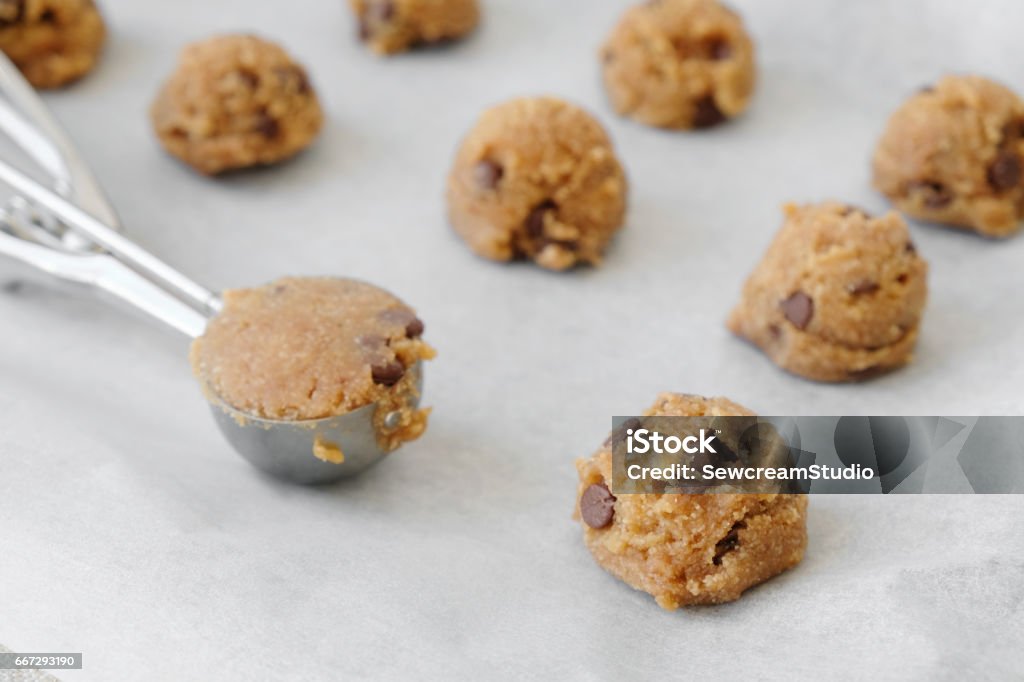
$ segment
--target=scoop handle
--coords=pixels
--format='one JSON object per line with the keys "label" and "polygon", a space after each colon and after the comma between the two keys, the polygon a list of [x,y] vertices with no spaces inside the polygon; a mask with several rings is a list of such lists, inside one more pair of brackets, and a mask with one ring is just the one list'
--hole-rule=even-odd
{"label": "scoop handle", "polygon": [[106,251],[114,258],[152,282],[189,304],[204,316],[209,317],[220,311],[222,305],[219,297],[149,253],[74,204],[34,180],[4,161],[0,160],[0,181],[8,185],[31,203],[58,218],[65,227]]}
{"label": "scoop handle", "polygon": [[0,253],[62,280],[101,291],[127,303],[194,339],[203,334],[208,320],[206,316],[109,255],[98,252],[63,251],[40,245],[0,230]]}

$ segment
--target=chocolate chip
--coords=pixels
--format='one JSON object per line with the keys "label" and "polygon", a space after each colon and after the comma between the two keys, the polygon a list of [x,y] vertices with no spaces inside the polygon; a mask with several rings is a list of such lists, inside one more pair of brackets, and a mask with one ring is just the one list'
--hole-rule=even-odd
{"label": "chocolate chip", "polygon": [[46,9],[39,17],[39,22],[46,24],[53,24],[57,22],[57,15],[55,11],[51,9]]}
{"label": "chocolate chip", "polygon": [[24,19],[26,0],[0,0],[0,28],[12,25],[20,22]]}
{"label": "chocolate chip", "polygon": [[495,188],[503,176],[504,170],[502,166],[496,162],[488,159],[484,159],[477,163],[473,172],[475,181],[477,185],[484,189],[490,190]]}
{"label": "chocolate chip", "polygon": [[897,276],[896,281],[901,284],[906,284],[909,280],[909,276],[905,273],[901,273],[901,274]]}
{"label": "chocolate chip", "polygon": [[624,421],[612,434],[612,443],[618,443],[625,442],[629,435],[628,433],[631,429],[634,431],[642,427],[642,420],[635,418],[631,418]]}
{"label": "chocolate chip", "polygon": [[389,22],[394,16],[395,12],[395,6],[391,0],[379,0],[371,3],[367,9],[367,18],[374,22],[381,23]]}
{"label": "chocolate chip", "polygon": [[371,366],[371,373],[374,383],[390,387],[396,384],[405,375],[405,368],[399,361],[390,361],[382,364]]}
{"label": "chocolate chip", "polygon": [[915,245],[912,241],[908,241],[905,245],[904,249],[906,253],[911,254],[917,254],[917,249]]}
{"label": "chocolate chip", "polygon": [[942,183],[930,181],[922,181],[911,184],[911,190],[921,194],[923,203],[925,207],[933,209],[940,209],[945,207],[953,201],[953,193]]}
{"label": "chocolate chip", "polygon": [[237,71],[239,79],[250,89],[255,89],[259,84],[259,76],[249,69],[241,69]]}
{"label": "chocolate chip", "polygon": [[801,330],[805,329],[813,317],[814,311],[814,307],[813,300],[808,295],[801,291],[797,291],[790,296],[781,303],[781,308],[786,319],[797,328]]}
{"label": "chocolate chip", "polygon": [[601,529],[610,525],[614,516],[614,505],[616,498],[603,483],[595,483],[586,488],[581,496],[579,505],[582,519],[590,528]]}
{"label": "chocolate chip", "polygon": [[746,528],[746,524],[742,520],[734,523],[727,535],[716,544],[713,559],[713,564],[717,566],[721,565],[724,555],[736,549],[740,544],[738,531]]}
{"label": "chocolate chip", "polygon": [[371,27],[364,17],[360,17],[358,21],[357,30],[357,35],[359,40],[365,42],[372,38],[373,32]]}
{"label": "chocolate chip", "polygon": [[781,336],[782,332],[780,327],[772,323],[768,328],[768,332],[773,339],[778,340]]}
{"label": "chocolate chip", "polygon": [[266,113],[261,113],[257,115],[254,130],[267,138],[275,138],[280,132],[280,127],[277,121]]}
{"label": "chocolate chip", "polygon": [[296,65],[289,65],[291,66],[278,67],[274,70],[277,77],[282,84],[286,85],[290,83],[294,83],[299,94],[306,94],[310,92],[311,88],[308,76],[302,68]]}
{"label": "chocolate chip", "polygon": [[879,290],[880,286],[876,281],[866,279],[847,286],[847,289],[850,294],[855,296],[871,294]]}
{"label": "chocolate chip", "polygon": [[720,61],[728,59],[732,54],[732,45],[723,37],[717,37],[710,41],[708,48],[708,52],[712,60]]}
{"label": "chocolate chip", "polygon": [[1012,120],[1004,125],[1002,133],[1003,137],[1002,144],[1012,143],[1024,138],[1024,120],[1018,119],[1016,120]]}
{"label": "chocolate chip", "polygon": [[425,329],[424,323],[418,318],[414,318],[406,325],[405,329],[407,337],[412,338],[416,338],[422,335]]}
{"label": "chocolate chip", "polygon": [[528,236],[535,238],[539,238],[544,235],[545,221],[545,217],[549,211],[553,211],[557,209],[557,204],[553,201],[549,199],[542,202],[533,208],[527,217],[525,222],[525,226]]}
{"label": "chocolate chip", "polygon": [[1022,172],[1020,159],[1015,153],[1005,150],[999,152],[995,160],[988,168],[987,177],[989,184],[997,191],[1004,191],[1017,187],[1021,180]]}
{"label": "chocolate chip", "polygon": [[708,128],[719,124],[725,121],[726,117],[718,107],[713,97],[709,95],[695,102],[695,107],[693,123],[694,127],[699,128]]}

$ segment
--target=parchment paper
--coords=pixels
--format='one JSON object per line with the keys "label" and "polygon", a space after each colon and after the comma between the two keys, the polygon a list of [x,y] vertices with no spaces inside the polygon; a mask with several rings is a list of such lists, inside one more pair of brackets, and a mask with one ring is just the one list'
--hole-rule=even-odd
{"label": "parchment paper", "polygon": [[[222,442],[186,364],[187,339],[101,301],[33,286],[0,298],[0,639],[15,651],[82,651],[85,669],[58,675],[67,680],[495,679],[792,678],[1019,679],[1024,669],[1024,497],[818,497],[811,501],[808,556],[799,567],[729,605],[668,613],[597,568],[572,521],[576,458],[598,447],[614,415],[639,412],[663,389],[726,396],[765,414],[1015,414],[1023,409],[1024,237],[1002,242],[915,224],[913,237],[931,264],[931,293],[916,364],[887,378],[856,386],[820,386],[785,375],[722,327],[743,281],[780,224],[780,203],[836,197],[880,212],[886,203],[868,187],[868,157],[886,117],[905,95],[947,71],[985,73],[1024,92],[1023,6],[1013,0],[968,3],[951,1],[735,0],[757,41],[761,77],[756,101],[742,121],[697,136],[659,132],[615,118],[600,90],[596,49],[627,2],[604,0],[485,0],[486,23],[470,41],[450,48],[381,61],[354,43],[352,19],[340,0],[102,0],[113,34],[100,69],[77,86],[47,96],[118,207],[133,239],[214,288],[253,285],[286,274],[338,274],[373,280],[416,305],[441,356],[427,368],[426,402],[436,407],[428,434],[359,479],[328,489],[297,488],[262,478]],[[514,95],[556,93],[588,107],[609,127],[633,182],[628,224],[602,268],[560,275],[477,260],[445,225],[442,187],[454,146],[483,107]],[[279,40],[309,67],[330,119],[312,151],[283,167],[211,182],[162,155],[147,124],[147,106],[183,42],[228,30],[256,31]]]}

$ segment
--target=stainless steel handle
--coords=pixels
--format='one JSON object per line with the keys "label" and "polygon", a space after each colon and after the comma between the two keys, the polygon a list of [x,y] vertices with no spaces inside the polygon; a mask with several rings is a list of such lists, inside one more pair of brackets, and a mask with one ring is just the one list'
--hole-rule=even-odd
{"label": "stainless steel handle", "polygon": [[[0,128],[54,178],[56,190],[111,227],[119,228],[118,217],[89,169],[47,108],[10,60],[0,52]],[[83,246],[84,242],[73,245]]]}
{"label": "stainless steel handle", "polygon": [[38,270],[68,282],[95,288],[128,303],[194,339],[203,334],[207,323],[207,317],[136,272],[106,254],[55,250],[0,231],[0,253],[20,261]]}
{"label": "stainless steel handle", "polygon": [[182,274],[67,200],[36,182],[5,162],[0,161],[0,181],[12,187],[19,195],[60,219],[62,224],[103,249],[127,267],[189,304],[204,317],[209,317],[220,311],[222,305],[219,297]]}

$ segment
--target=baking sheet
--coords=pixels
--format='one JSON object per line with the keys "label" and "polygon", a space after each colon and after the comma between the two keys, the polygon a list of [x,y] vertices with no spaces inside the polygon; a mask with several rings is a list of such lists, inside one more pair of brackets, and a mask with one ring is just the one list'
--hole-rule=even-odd
{"label": "baking sheet", "polygon": [[[32,286],[0,298],[0,641],[15,651],[82,651],[85,669],[60,673],[64,680],[302,679],[636,679],[655,676],[787,678],[794,675],[884,679],[1019,678],[1024,668],[1024,497],[816,497],[810,506],[808,554],[801,566],[727,606],[667,612],[602,572],[587,555],[571,517],[575,459],[600,445],[612,415],[637,412],[662,389],[725,395],[765,414],[1021,414],[1024,237],[998,243],[949,230],[913,226],[919,250],[931,262],[931,295],[915,365],[889,377],[859,386],[819,386],[783,374],[724,330],[723,320],[747,274],[780,224],[780,203],[837,197],[878,212],[885,204],[868,186],[867,159],[887,114],[907,94],[946,71],[986,73],[1024,91],[1024,56],[1018,33],[1024,7],[1010,0],[979,2],[736,1],[757,41],[762,80],[750,113],[735,124],[694,136],[653,131],[613,117],[602,96],[594,52],[626,2],[485,0],[486,23],[470,41],[452,48],[380,61],[354,44],[351,20],[340,1],[103,0],[113,39],[97,73],[47,100],[91,161],[134,238],[188,274],[215,288],[257,284],[284,274],[336,274],[372,279],[416,305],[441,356],[428,368],[426,402],[436,407],[429,433],[365,476],[329,489],[301,489],[261,478],[223,443],[187,370],[185,339],[100,301]],[[609,127],[633,182],[628,223],[602,268],[557,275],[526,266],[502,267],[473,257],[444,224],[443,181],[455,145],[482,107],[514,95],[556,93],[589,107]],[[147,127],[147,105],[184,41],[227,30],[255,31],[278,39],[309,67],[330,119],[315,149],[283,167],[210,182],[162,156]]]}

